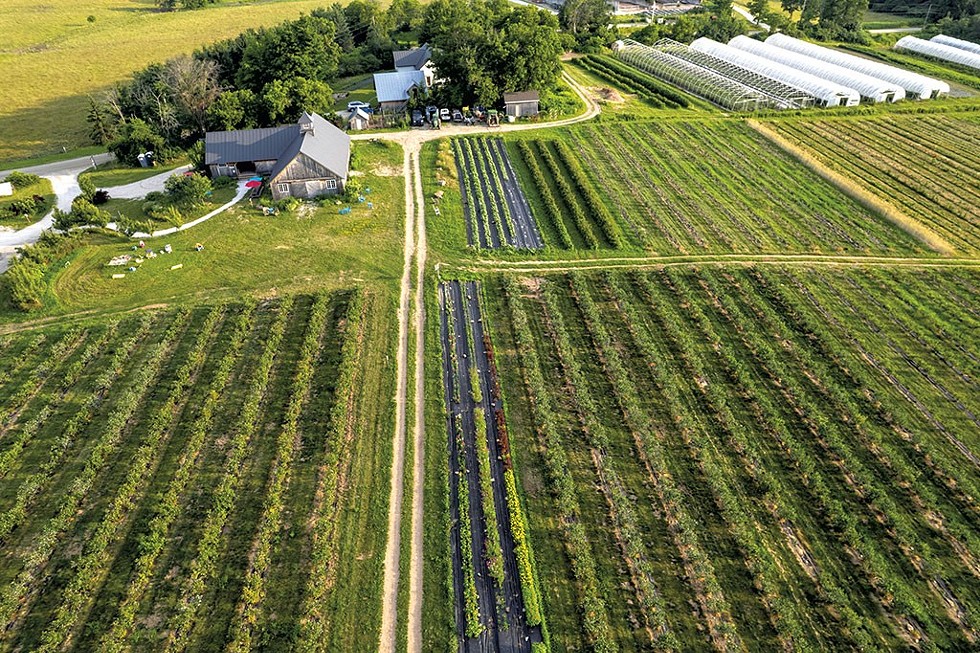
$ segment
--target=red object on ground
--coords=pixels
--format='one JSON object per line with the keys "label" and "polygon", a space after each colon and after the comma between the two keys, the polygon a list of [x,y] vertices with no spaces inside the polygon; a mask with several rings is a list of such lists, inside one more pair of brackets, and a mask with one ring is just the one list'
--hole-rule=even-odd
{"label": "red object on ground", "polygon": [[256,188],[261,186],[261,182],[257,181],[249,181],[244,185],[248,188]]}

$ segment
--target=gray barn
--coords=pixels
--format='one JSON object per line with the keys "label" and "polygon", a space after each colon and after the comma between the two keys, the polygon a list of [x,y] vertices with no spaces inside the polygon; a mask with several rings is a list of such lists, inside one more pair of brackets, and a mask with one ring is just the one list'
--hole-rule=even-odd
{"label": "gray barn", "polygon": [[539,113],[539,93],[536,91],[525,91],[527,92],[505,93],[503,97],[505,106],[505,111],[506,115],[516,118],[522,117],[535,116]]}
{"label": "gray barn", "polygon": [[228,176],[237,177],[259,175],[266,177],[275,200],[288,196],[306,198],[342,192],[349,172],[350,140],[347,134],[315,113],[304,113],[296,124],[280,127],[207,133],[205,140],[205,162],[213,176]]}

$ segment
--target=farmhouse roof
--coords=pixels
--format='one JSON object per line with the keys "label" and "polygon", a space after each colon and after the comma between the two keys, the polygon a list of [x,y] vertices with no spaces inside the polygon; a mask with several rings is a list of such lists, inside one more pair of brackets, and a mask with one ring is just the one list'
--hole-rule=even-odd
{"label": "farmhouse roof", "polygon": [[524,91],[526,92],[504,93],[504,103],[507,104],[529,102],[535,102],[539,101],[539,91]]}
{"label": "farmhouse roof", "polygon": [[422,71],[414,70],[413,71],[378,73],[374,75],[374,80],[377,97],[379,102],[395,102],[408,100],[408,95],[411,88],[416,86],[425,88],[425,76]]}
{"label": "farmhouse roof", "polygon": [[412,67],[419,71],[431,58],[432,50],[428,44],[424,44],[417,48],[406,50],[393,51],[393,62],[395,68],[408,67]]}
{"label": "farmhouse roof", "polygon": [[[316,113],[304,113],[296,124],[280,127],[206,133],[205,165],[234,163],[246,161],[277,161],[271,177],[276,176],[301,152],[340,177],[347,178],[350,149],[350,139],[348,135]],[[302,130],[300,125],[310,125],[312,129]]]}

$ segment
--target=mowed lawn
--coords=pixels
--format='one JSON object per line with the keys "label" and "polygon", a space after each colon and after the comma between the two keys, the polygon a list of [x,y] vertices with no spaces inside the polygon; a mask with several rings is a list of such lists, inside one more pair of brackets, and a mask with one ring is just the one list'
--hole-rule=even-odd
{"label": "mowed lawn", "polygon": [[85,118],[89,95],[94,95],[149,64],[162,61],[215,41],[235,36],[247,28],[272,25],[329,4],[323,0],[288,0],[257,2],[223,2],[194,11],[158,12],[153,0],[47,0],[41,4],[32,0],[4,0],[0,5],[0,79],[4,79],[3,98],[0,108],[0,162],[89,145]]}
{"label": "mowed lawn", "polygon": [[[174,252],[143,261],[136,272],[106,265],[112,258],[123,254],[138,255],[131,248],[136,241],[115,234],[93,235],[85,245],[52,266],[45,304],[32,318],[84,311],[115,311],[155,304],[238,297],[243,293],[271,296],[287,293],[343,288],[364,284],[394,285],[399,277],[402,227],[404,218],[403,178],[395,175],[401,172],[402,148],[386,143],[357,143],[354,148],[359,161],[354,168],[363,187],[372,189],[365,197],[374,205],[355,204],[350,214],[339,215],[342,205],[305,203],[296,212],[268,217],[246,200],[213,219],[177,234],[145,240],[147,247],[159,252],[169,243]],[[4,308],[0,321],[22,321],[25,315]],[[194,250],[198,242],[205,248],[200,252]],[[125,278],[113,279],[112,274],[125,274]]]}

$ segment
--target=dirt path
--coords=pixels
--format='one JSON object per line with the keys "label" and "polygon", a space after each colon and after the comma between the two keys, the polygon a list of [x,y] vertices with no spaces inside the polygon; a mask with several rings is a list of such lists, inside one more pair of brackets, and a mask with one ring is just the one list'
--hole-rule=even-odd
{"label": "dirt path", "polygon": [[412,528],[407,649],[409,653],[418,653],[421,649],[421,614],[423,586],[423,520],[424,456],[424,415],[425,401],[424,348],[425,295],[424,276],[427,252],[423,193],[418,151],[414,151],[412,155],[416,204],[417,208],[416,223],[417,242],[416,247],[416,287],[414,324],[416,339],[415,382],[415,399],[414,456],[412,504]]}
{"label": "dirt path", "polygon": [[407,374],[409,331],[409,303],[411,291],[411,271],[414,253],[414,187],[412,183],[411,155],[409,148],[405,148],[403,160],[403,172],[405,183],[405,222],[403,270],[400,287],[398,351],[397,355],[396,420],[393,441],[387,541],[386,546],[382,600],[382,619],[379,640],[379,653],[395,652],[397,640],[396,631],[401,521],[403,494],[407,388]]}
{"label": "dirt path", "polygon": [[504,124],[489,131],[468,126],[452,125],[439,130],[411,130],[406,132],[352,135],[352,140],[386,140],[400,143],[404,147],[403,172],[405,179],[405,246],[398,315],[399,323],[399,340],[397,358],[396,419],[393,443],[393,452],[382,600],[382,619],[379,640],[379,653],[393,653],[397,646],[397,604],[399,579],[401,518],[404,495],[404,463],[405,453],[409,326],[409,306],[412,290],[412,264],[416,263],[414,316],[412,322],[416,340],[415,373],[416,378],[413,471],[411,553],[409,584],[408,628],[408,653],[421,653],[422,576],[424,460],[424,281],[426,254],[424,202],[418,156],[423,143],[448,136],[545,128],[572,124],[590,119],[599,114],[600,107],[579,84],[563,72],[563,78],[586,104],[586,110],[578,116],[549,123]]}

